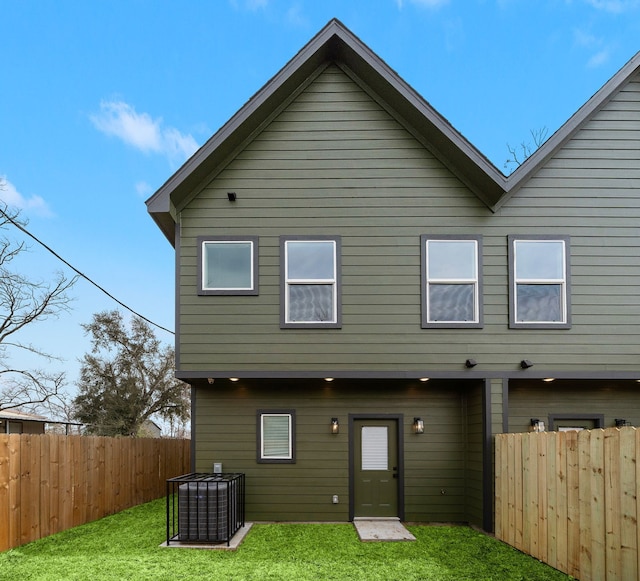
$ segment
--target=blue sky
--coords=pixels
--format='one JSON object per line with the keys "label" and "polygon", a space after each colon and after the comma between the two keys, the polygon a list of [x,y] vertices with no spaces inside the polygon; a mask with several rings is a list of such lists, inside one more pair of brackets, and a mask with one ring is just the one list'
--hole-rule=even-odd
{"label": "blue sky", "polygon": [[[173,250],[146,212],[144,201],[333,17],[337,17],[429,102],[502,171],[508,145],[530,140],[530,130],[547,127],[552,134],[640,49],[640,0],[258,0],[162,1],[0,0],[0,174],[6,183],[0,199],[21,209],[30,230],[66,259],[128,305],[164,327],[174,328]],[[65,359],[54,367],[67,371],[70,388],[77,379],[78,360],[91,347],[79,324],[89,322],[93,313],[118,306],[83,280],[74,286],[72,312],[33,328],[22,338]],[[22,270],[46,279],[58,270],[73,274],[46,251],[31,242],[31,253],[21,256]],[[173,336],[158,330],[158,336],[169,343]],[[18,241],[24,236],[9,232]]]}

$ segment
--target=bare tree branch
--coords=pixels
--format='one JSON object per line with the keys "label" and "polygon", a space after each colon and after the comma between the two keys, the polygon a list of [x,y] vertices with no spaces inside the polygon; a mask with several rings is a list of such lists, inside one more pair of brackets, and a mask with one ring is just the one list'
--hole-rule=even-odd
{"label": "bare tree branch", "polygon": [[529,130],[533,141],[533,145],[529,142],[522,141],[519,146],[515,147],[507,143],[507,147],[509,154],[509,158],[505,159],[504,168],[513,171],[523,163],[534,152],[546,141],[548,133],[548,127],[544,126],[536,130]]}
{"label": "bare tree branch", "polygon": [[[59,272],[51,283],[33,279],[17,271],[14,266],[23,252],[29,250],[24,242],[15,242],[4,235],[0,240],[0,410],[45,404],[51,397],[62,397],[62,388],[66,379],[64,374],[41,369],[19,369],[9,364],[11,358],[18,351],[23,351],[35,356],[44,358],[49,362],[62,359],[50,353],[45,349],[21,342],[19,338],[21,332],[36,323],[59,316],[70,309],[71,298],[68,293],[78,277],[69,279]],[[0,230],[4,230],[10,224],[27,224],[18,217],[20,212],[0,202]]]}

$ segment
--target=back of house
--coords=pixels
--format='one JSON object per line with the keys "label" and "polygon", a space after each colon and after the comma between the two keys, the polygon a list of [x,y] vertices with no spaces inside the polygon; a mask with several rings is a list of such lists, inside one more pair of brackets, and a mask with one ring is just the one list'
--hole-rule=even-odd
{"label": "back of house", "polygon": [[219,462],[224,472],[245,472],[249,520],[344,521],[363,516],[396,516],[407,521],[457,521],[492,529],[492,435],[505,431],[606,427],[622,422],[640,423],[640,303],[637,290],[640,284],[640,54],[635,57],[513,174],[506,177],[340,22],[332,20],[147,202],[149,211],[176,250],[176,375],[193,387],[193,471],[208,472]]}

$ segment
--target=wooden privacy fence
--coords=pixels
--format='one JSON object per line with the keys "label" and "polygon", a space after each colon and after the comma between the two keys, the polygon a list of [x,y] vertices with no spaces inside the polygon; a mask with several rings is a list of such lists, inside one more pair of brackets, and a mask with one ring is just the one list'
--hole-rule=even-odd
{"label": "wooden privacy fence", "polygon": [[495,529],[497,538],[582,581],[631,581],[639,578],[640,543],[637,524],[640,516],[640,505],[637,501],[640,483],[640,468],[637,457],[640,452],[640,431],[630,427],[579,431],[505,434],[496,435]]}
{"label": "wooden privacy fence", "polygon": [[115,438],[80,436],[0,434],[0,552],[160,497],[166,493],[166,479],[189,472],[190,456],[190,440]]}

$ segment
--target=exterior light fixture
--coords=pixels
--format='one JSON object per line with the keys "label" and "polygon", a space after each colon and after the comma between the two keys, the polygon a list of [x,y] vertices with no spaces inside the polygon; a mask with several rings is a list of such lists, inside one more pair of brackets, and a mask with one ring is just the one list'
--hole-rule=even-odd
{"label": "exterior light fixture", "polygon": [[215,378],[210,377],[206,379],[210,385],[213,385],[215,380],[213,379]]}
{"label": "exterior light fixture", "polygon": [[428,382],[430,378],[426,377],[423,377],[419,378],[419,381],[425,383],[423,382]]}
{"label": "exterior light fixture", "polygon": [[227,194],[229,202],[235,202],[237,198],[237,196],[235,192],[228,192]]}
{"label": "exterior light fixture", "polygon": [[476,366],[478,364],[476,360],[472,358],[470,358],[465,360],[465,365],[467,368],[472,368]]}
{"label": "exterior light fixture", "polygon": [[620,418],[616,418],[615,421],[615,426],[619,428],[622,427],[628,427],[632,425],[630,422],[625,419]]}
{"label": "exterior light fixture", "polygon": [[327,382],[333,382],[334,380],[334,378],[332,377],[326,377],[323,379]]}
{"label": "exterior light fixture", "polygon": [[536,418],[531,418],[530,423],[531,421],[531,430],[534,432],[544,432],[545,430],[545,426],[544,421],[540,420]]}
{"label": "exterior light fixture", "polygon": [[533,362],[527,359],[523,359],[520,363],[520,367],[523,369],[527,369],[533,366],[534,365]]}
{"label": "exterior light fixture", "polygon": [[338,418],[333,417],[335,418],[331,418],[331,433],[334,434],[339,434],[339,422]]}
{"label": "exterior light fixture", "polygon": [[415,434],[423,434],[424,432],[424,422],[421,418],[417,417],[414,417],[413,426],[413,430]]}
{"label": "exterior light fixture", "polygon": [[548,383],[555,381],[555,378],[551,377],[549,378],[543,378],[543,380],[541,381]]}
{"label": "exterior light fixture", "polygon": [[238,382],[239,380],[239,378],[237,377],[231,377],[228,379],[232,382]]}

